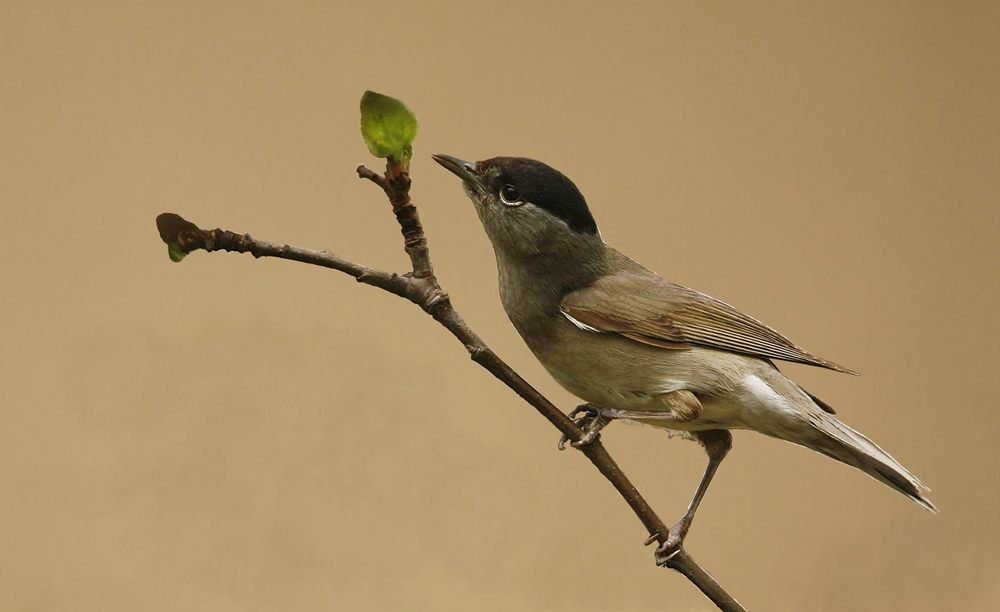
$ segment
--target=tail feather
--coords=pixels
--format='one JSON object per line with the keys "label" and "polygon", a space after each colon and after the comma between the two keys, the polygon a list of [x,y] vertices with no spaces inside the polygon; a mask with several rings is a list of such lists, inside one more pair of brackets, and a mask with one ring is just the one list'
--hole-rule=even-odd
{"label": "tail feather", "polygon": [[871,440],[829,415],[821,414],[812,422],[820,434],[808,446],[814,450],[846,464],[859,469],[875,479],[898,491],[935,515],[938,511],[931,501],[925,497],[924,492],[930,492],[929,488],[922,484],[917,478]]}

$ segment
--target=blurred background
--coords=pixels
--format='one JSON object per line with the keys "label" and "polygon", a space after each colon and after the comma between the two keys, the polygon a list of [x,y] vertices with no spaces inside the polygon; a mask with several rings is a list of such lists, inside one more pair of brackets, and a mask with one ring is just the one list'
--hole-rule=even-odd
{"label": "blurred background", "polygon": [[[862,372],[860,379],[788,364],[781,368],[895,456],[933,489],[936,517],[857,471],[789,444],[742,431],[710,491],[686,546],[749,610],[996,610],[1000,605],[1000,425],[997,341],[1000,328],[1000,3],[586,3],[582,2],[386,3],[295,2],[3,3],[0,27],[0,595],[2,610],[713,610],[713,606],[683,577],[654,567],[641,525],[608,483],[578,452],[556,452],[557,431],[477,365],[451,336],[411,304],[330,271],[283,261],[199,252],[174,265],[157,235],[153,218],[162,211],[271,240],[331,251],[383,270],[407,270],[399,232],[381,192],[354,174],[359,162],[379,169],[358,134],[358,101],[366,88],[402,98],[421,119],[411,176],[439,278],[463,316],[501,356],[567,411],[578,403],[551,380],[522,344],[499,306],[492,250],[456,178],[429,159],[436,152],[474,160],[505,154],[539,158],[568,174],[586,195],[606,240],[669,279],[715,296],[775,327],[812,352]],[[668,523],[681,516],[706,463],[700,447],[651,429],[615,424],[603,435],[608,449]]]}

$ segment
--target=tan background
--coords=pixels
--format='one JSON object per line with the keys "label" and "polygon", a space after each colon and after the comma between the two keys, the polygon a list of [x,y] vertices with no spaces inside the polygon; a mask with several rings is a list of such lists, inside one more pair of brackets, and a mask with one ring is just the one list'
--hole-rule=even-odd
{"label": "tan background", "polygon": [[[358,134],[358,100],[366,88],[402,97],[422,119],[412,175],[439,276],[463,315],[496,350],[562,407],[575,405],[532,360],[497,302],[493,253],[456,179],[428,159],[438,151],[476,160],[507,153],[541,158],[569,174],[586,194],[606,239],[667,277],[719,297],[773,325],[808,349],[863,372],[861,379],[790,365],[786,370],[927,481],[942,512],[936,518],[858,472],[783,442],[740,432],[689,538],[688,549],[752,610],[994,610],[1000,608],[1000,381],[996,343],[1000,329],[1000,4],[743,4],[417,3],[52,4],[3,2],[0,25],[0,588],[1,610],[709,610],[713,607],[683,578],[653,567],[641,526],[605,481],[577,453],[557,453],[555,430],[470,360],[452,338],[411,305],[334,273],[285,262],[202,252],[175,266],[156,236],[152,219],[162,210],[278,241],[331,250],[376,267],[405,270],[398,232],[380,192],[354,175],[357,163],[373,164]],[[681,515],[705,462],[700,448],[651,430],[614,425],[604,437],[610,450],[667,521]]]}

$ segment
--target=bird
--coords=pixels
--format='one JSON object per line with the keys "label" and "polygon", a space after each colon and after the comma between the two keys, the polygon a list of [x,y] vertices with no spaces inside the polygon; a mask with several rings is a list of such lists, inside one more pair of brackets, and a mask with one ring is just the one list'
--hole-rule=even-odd
{"label": "bird", "polygon": [[447,155],[432,155],[434,160],[459,177],[494,248],[498,270],[500,300],[512,324],[539,362],[563,388],[586,402],[571,414],[586,431],[576,445],[591,443],[605,425],[616,419],[650,425],[699,442],[708,455],[709,462],[686,512],[657,547],[658,562],[679,551],[712,479],[732,445],[731,429],[745,429],[797,444],[858,469],[934,513],[938,511],[924,493],[930,490],[879,446],[836,418],[834,409],[780,372],[773,361],[797,362],[850,374],[857,373],[803,350],[774,329],[712,297],[668,281],[605,243],[582,193],[568,177],[541,161],[518,157],[496,157],[472,163]]}

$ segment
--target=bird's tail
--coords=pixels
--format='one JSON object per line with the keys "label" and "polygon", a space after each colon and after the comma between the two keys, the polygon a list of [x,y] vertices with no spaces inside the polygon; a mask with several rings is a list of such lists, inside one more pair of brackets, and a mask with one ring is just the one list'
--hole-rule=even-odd
{"label": "bird's tail", "polygon": [[807,446],[827,456],[859,469],[877,480],[898,491],[929,511],[937,514],[937,509],[923,494],[930,490],[893,458],[865,436],[849,427],[830,415],[824,414],[813,421],[818,434],[810,440]]}

